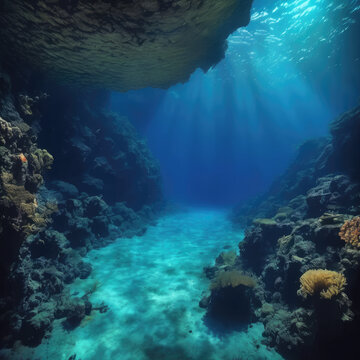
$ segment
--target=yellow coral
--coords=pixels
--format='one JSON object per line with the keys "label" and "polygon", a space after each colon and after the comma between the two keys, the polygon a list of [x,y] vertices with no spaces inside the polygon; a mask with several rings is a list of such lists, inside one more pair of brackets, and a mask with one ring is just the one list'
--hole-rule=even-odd
{"label": "yellow coral", "polygon": [[352,219],[345,222],[341,228],[340,232],[339,233],[340,238],[346,242],[348,244],[352,245],[352,246],[360,248],[360,216],[357,216]]}
{"label": "yellow coral", "polygon": [[243,285],[247,287],[255,287],[256,285],[256,281],[255,279],[240,272],[235,270],[231,271],[222,271],[213,281],[210,286],[210,290],[223,288],[231,286],[232,287],[236,287],[240,285]]}
{"label": "yellow coral", "polygon": [[58,210],[57,203],[47,203],[43,206],[39,207],[35,195],[26,190],[23,185],[16,185],[8,182],[13,181],[13,176],[9,173],[4,172],[0,176],[4,195],[1,197],[12,203],[19,210],[22,217],[21,223],[18,223],[25,235],[33,234],[45,227],[51,222],[51,215]]}
{"label": "yellow coral", "polygon": [[346,278],[340,273],[333,271],[320,269],[316,270],[309,270],[303,274],[300,278],[301,287],[298,294],[306,298],[309,295],[313,296],[319,294],[321,298],[330,299],[335,296],[342,292],[346,284]]}
{"label": "yellow coral", "polygon": [[25,189],[24,186],[15,185],[13,184],[3,183],[3,188],[5,195],[15,206],[21,210],[23,214],[30,218],[35,215],[36,205],[36,200],[35,196]]}
{"label": "yellow coral", "polygon": [[52,155],[47,152],[47,150],[43,149],[37,149],[34,153],[30,154],[30,157],[31,163],[35,171],[41,171],[44,169],[50,169],[53,163],[54,159]]}

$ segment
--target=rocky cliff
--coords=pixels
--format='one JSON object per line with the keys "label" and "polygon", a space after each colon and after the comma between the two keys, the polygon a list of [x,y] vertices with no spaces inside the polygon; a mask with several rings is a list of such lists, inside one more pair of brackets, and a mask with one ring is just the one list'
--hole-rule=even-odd
{"label": "rocky cliff", "polygon": [[331,136],[307,141],[300,147],[296,158],[284,174],[273,183],[268,192],[247,203],[241,204],[233,209],[231,216],[234,224],[244,225],[251,224],[253,219],[257,217],[262,218],[274,217],[281,206],[284,206],[297,196],[306,194],[309,189],[314,188],[321,177],[325,176],[331,173],[344,173],[348,175],[356,181],[360,181],[360,148],[359,144],[360,132],[360,107],[358,106],[343,114],[333,121],[330,126],[330,132]]}
{"label": "rocky cliff", "polygon": [[48,0],[26,2],[19,0],[3,0],[0,4],[0,37],[1,51],[19,62],[24,62],[54,77],[59,81],[80,85],[100,87],[123,91],[151,86],[155,87],[166,88],[173,84],[186,81],[196,68],[201,68],[205,71],[222,59],[226,46],[226,37],[240,26],[246,26],[250,19],[250,10],[253,0],[153,0],[131,1],[92,1],[82,0],[78,1]]}
{"label": "rocky cliff", "polygon": [[[337,359],[341,357],[348,359],[358,359],[360,355],[358,346],[354,340],[360,325],[360,216],[360,184],[359,171],[360,105],[333,121],[331,125],[331,138],[309,141],[301,147],[297,158],[285,174],[276,181],[268,193],[253,203],[237,208],[231,217],[236,225],[252,222],[239,246],[240,254],[222,253],[216,260],[216,265],[205,269],[207,277],[214,282],[217,278],[236,273],[238,278],[251,277],[258,285],[250,287],[245,283],[227,288],[227,294],[212,290],[210,295],[201,300],[200,306],[207,308],[207,316],[216,316],[216,321],[227,322],[228,318],[221,315],[217,309],[226,307],[226,312],[233,318],[235,312],[240,319],[261,321],[265,328],[264,333],[266,344],[274,348],[287,359]],[[238,308],[229,309],[228,304],[246,303],[242,310]]]}
{"label": "rocky cliff", "polygon": [[75,327],[93,309],[103,312],[107,310],[106,304],[91,304],[88,299],[89,293],[82,297],[70,296],[65,286],[78,278],[85,278],[91,273],[91,266],[81,259],[91,248],[103,246],[118,236],[132,236],[143,233],[154,218],[156,208],[162,199],[159,166],[128,120],[104,111],[108,95],[103,92],[76,91],[45,81],[41,81],[26,71],[13,73],[0,69],[0,315],[0,346],[12,346],[17,339],[30,346],[38,345],[51,328],[54,319],[62,319],[63,325],[69,329]]}

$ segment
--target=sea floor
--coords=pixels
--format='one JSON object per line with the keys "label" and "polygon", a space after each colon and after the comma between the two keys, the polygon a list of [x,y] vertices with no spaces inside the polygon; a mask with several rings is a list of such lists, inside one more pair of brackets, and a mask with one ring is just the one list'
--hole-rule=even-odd
{"label": "sea floor", "polygon": [[68,360],[70,356],[76,354],[76,360],[209,360],[282,359],[279,355],[261,345],[262,324],[254,324],[240,332],[234,332],[222,335],[208,328],[203,320],[205,312],[198,304],[203,292],[208,288],[209,284],[203,273],[203,267],[212,264],[217,255],[224,249],[236,249],[243,236],[241,232],[234,232],[226,217],[226,212],[209,210],[191,210],[191,211],[167,215],[161,218],[155,226],[150,227],[144,236],[127,239],[120,238],[107,247],[89,252],[86,259],[94,267],[91,277],[85,280],[79,280],[71,285],[71,291],[75,296],[80,296],[91,288],[97,288],[90,298],[93,303],[105,302],[110,308],[104,315],[96,311],[84,320],[80,326],[68,333],[58,321],[55,326],[51,336],[35,349],[21,347],[11,354],[11,359]]}

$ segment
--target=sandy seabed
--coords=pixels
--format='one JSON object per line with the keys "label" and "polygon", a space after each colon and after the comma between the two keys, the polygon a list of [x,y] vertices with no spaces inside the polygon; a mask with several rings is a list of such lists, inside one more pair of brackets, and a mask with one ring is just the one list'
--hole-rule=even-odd
{"label": "sandy seabed", "polygon": [[224,249],[236,249],[243,236],[242,232],[233,230],[225,212],[214,210],[193,209],[187,212],[176,213],[162,217],[155,226],[150,227],[144,236],[127,239],[121,238],[104,248],[89,252],[85,259],[93,265],[93,271],[89,279],[76,281],[70,289],[74,296],[81,296],[91,288],[97,288],[91,297],[92,303],[106,303],[110,308],[104,315],[96,311],[82,321],[80,326],[71,332],[65,331],[60,321],[56,322],[51,336],[35,349],[20,347],[15,351],[7,354],[10,359],[68,360],[70,356],[76,354],[76,360],[240,360],[251,360],[282,359],[279,355],[261,344],[263,328],[261,324],[253,324],[242,331],[220,334],[207,327],[203,320],[206,311],[198,306],[199,302],[210,283],[203,274],[203,267],[212,264],[217,255]]}

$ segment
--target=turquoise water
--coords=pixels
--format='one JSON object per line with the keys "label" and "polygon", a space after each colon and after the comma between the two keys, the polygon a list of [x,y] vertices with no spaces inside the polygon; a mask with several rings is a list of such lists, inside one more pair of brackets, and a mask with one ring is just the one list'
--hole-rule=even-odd
{"label": "turquoise water", "polygon": [[71,285],[71,291],[79,296],[95,286],[97,289],[90,298],[93,303],[105,302],[109,307],[109,311],[103,315],[95,311],[76,329],[68,334],[58,322],[49,340],[44,340],[41,346],[35,349],[19,349],[18,354],[12,359],[38,359],[66,360],[75,353],[82,360],[114,359],[129,360],[182,360],[191,359],[195,360],[282,359],[273,351],[267,350],[261,343],[262,324],[255,324],[242,332],[235,332],[219,338],[207,328],[202,319],[206,311],[199,307],[198,303],[209,284],[202,271],[203,267],[213,263],[218,253],[224,248],[237,250],[237,245],[244,235],[239,231],[234,231],[226,218],[226,212],[197,209],[165,216],[159,220],[157,225],[150,227],[145,236],[128,239],[119,239],[105,248],[91,251],[85,259],[91,263],[94,269],[90,278],[78,281]]}
{"label": "turquoise water", "polygon": [[[246,73],[249,69],[249,63],[253,68],[252,80],[258,83],[265,83],[271,87],[278,86],[280,82],[288,86],[291,79],[302,78],[308,81],[314,79],[319,80],[317,71],[336,71],[335,69],[340,67],[344,57],[340,49],[346,39],[347,31],[354,31],[360,11],[360,0],[297,0],[279,1],[256,0],[254,6],[249,26],[238,30],[229,37],[229,48],[227,54],[228,66],[236,67],[237,73],[231,74],[234,79],[241,73]],[[352,61],[354,66],[359,66],[360,59],[358,52],[347,49],[346,58]]]}

